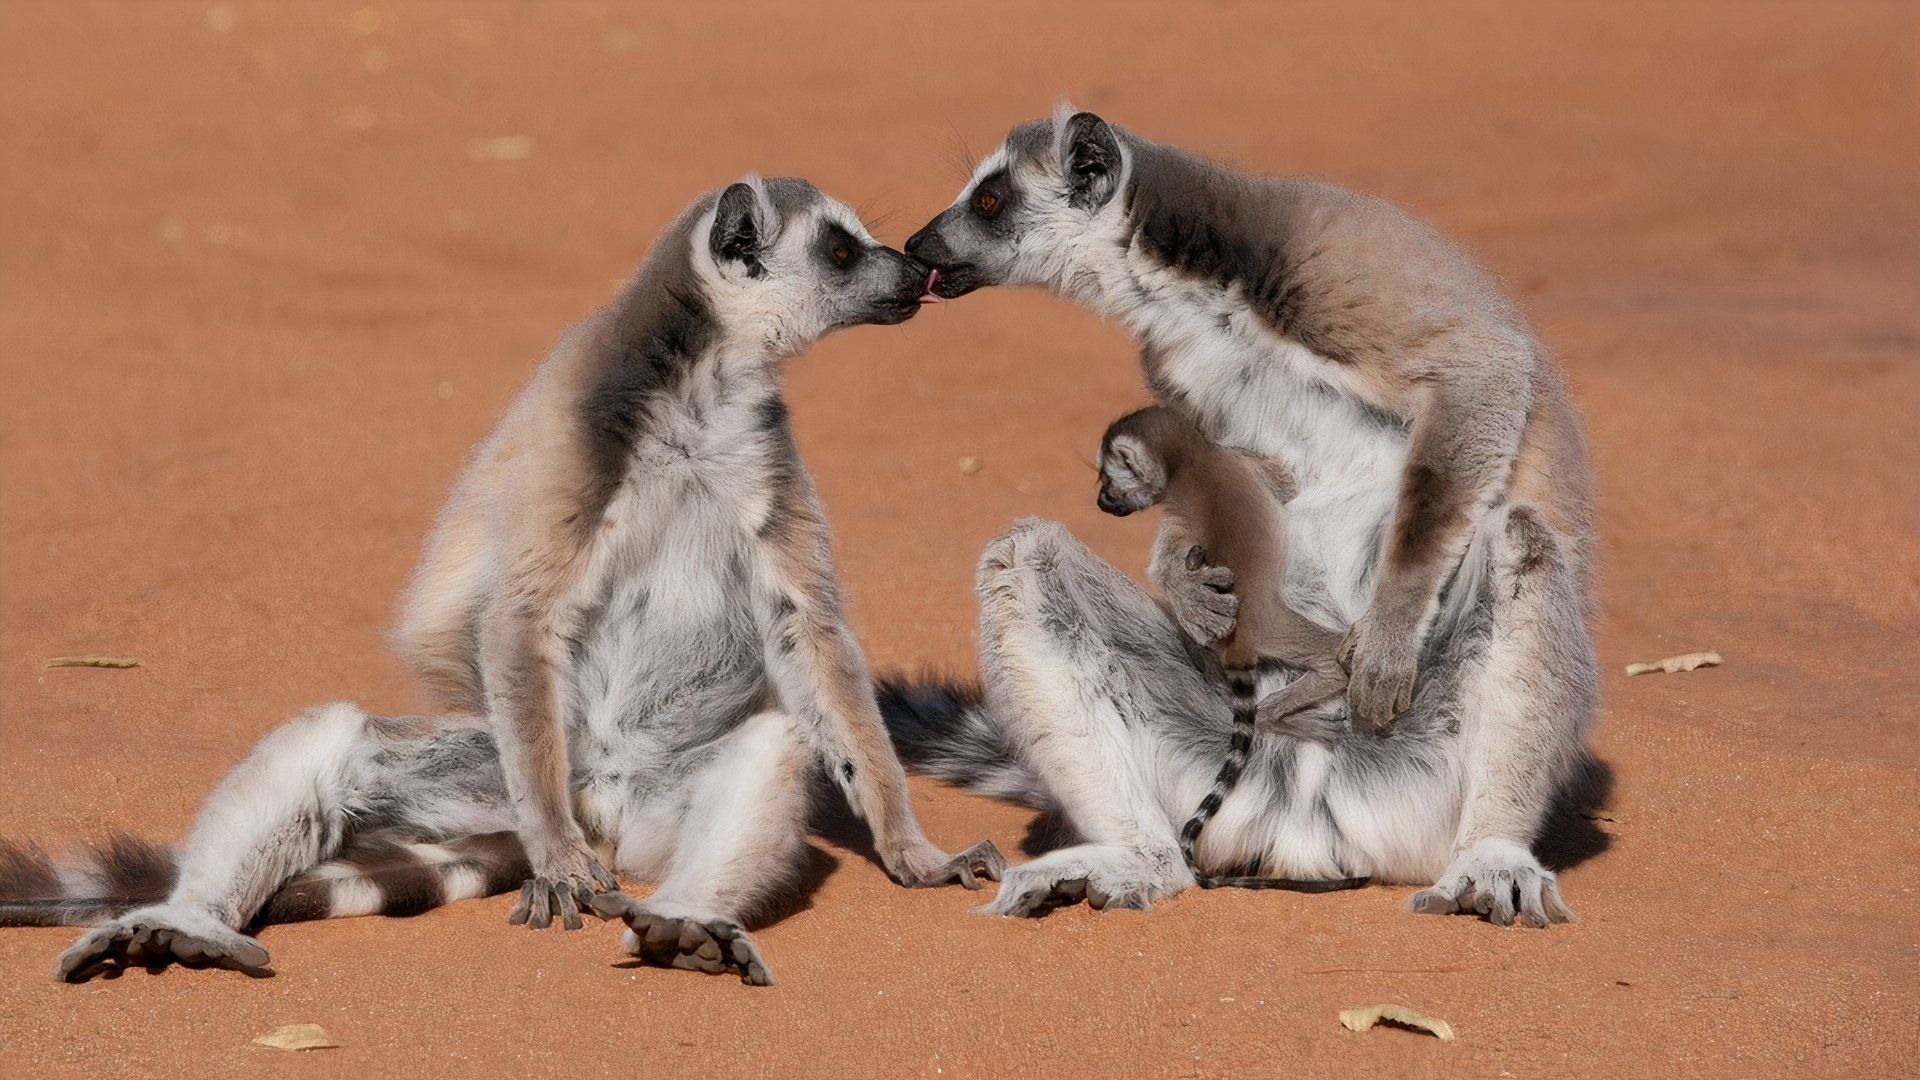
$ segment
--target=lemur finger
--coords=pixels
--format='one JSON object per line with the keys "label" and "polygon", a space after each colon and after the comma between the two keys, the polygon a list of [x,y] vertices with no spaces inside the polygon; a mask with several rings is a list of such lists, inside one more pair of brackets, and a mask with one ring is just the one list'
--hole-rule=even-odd
{"label": "lemur finger", "polygon": [[584,925],[579,908],[576,894],[571,890],[563,889],[558,892],[558,906],[563,929],[570,930],[579,930]]}
{"label": "lemur finger", "polygon": [[1504,926],[1511,925],[1515,915],[1515,901],[1516,885],[1513,874],[1509,871],[1497,871],[1483,891],[1483,910],[1491,922]]}
{"label": "lemur finger", "polygon": [[971,891],[979,891],[983,886],[976,878],[971,867],[966,860],[962,859],[954,864],[958,882],[962,887]]}
{"label": "lemur finger", "polygon": [[146,956],[148,944],[153,934],[152,928],[143,925],[135,927],[124,939],[121,947],[124,955],[130,959],[140,959]]}
{"label": "lemur finger", "polygon": [[56,981],[81,981],[75,977],[90,973],[93,966],[103,962],[110,943],[110,930],[97,929],[84,935],[58,957],[55,967]]}
{"label": "lemur finger", "polygon": [[711,941],[710,936],[704,928],[695,922],[688,921],[682,924],[678,937],[677,945],[680,952],[690,954],[696,952],[703,942]]}
{"label": "lemur finger", "polygon": [[1417,891],[1408,901],[1408,909],[1414,913],[1433,915],[1447,915],[1457,913],[1459,909],[1457,902],[1451,897],[1436,888],[1428,888]]}
{"label": "lemur finger", "polygon": [[617,891],[620,886],[614,874],[595,859],[591,868],[592,875],[599,891]]}
{"label": "lemur finger", "polygon": [[587,903],[595,915],[604,920],[609,920],[623,917],[631,911],[634,903],[633,899],[623,892],[618,890],[594,894]]}
{"label": "lemur finger", "polygon": [[1557,879],[1547,877],[1542,888],[1542,906],[1550,922],[1561,923],[1575,921],[1575,914],[1562,898],[1557,885]]}
{"label": "lemur finger", "polygon": [[976,872],[990,880],[1000,880],[1006,865],[1004,858],[990,840],[983,840],[975,845],[966,852],[966,856],[974,863]]}
{"label": "lemur finger", "polygon": [[698,971],[710,974],[720,974],[726,970],[726,964],[718,959],[709,960],[695,955],[681,953],[673,956],[668,965],[677,969]]}
{"label": "lemur finger", "polygon": [[1200,581],[1207,588],[1216,592],[1228,592],[1232,590],[1236,579],[1232,570],[1222,566],[1209,566],[1200,572]]}
{"label": "lemur finger", "polygon": [[[679,933],[676,927],[670,922],[645,913],[638,917],[644,922],[644,944],[651,949],[663,948],[677,941]],[[636,924],[635,929],[640,930],[641,926]]]}
{"label": "lemur finger", "polygon": [[508,915],[508,921],[510,925],[523,925],[527,923],[531,910],[535,883],[530,880],[523,884],[519,899]]}
{"label": "lemur finger", "polygon": [[1527,870],[1518,874],[1516,879],[1519,893],[1519,914],[1521,922],[1526,926],[1537,929],[1545,928],[1550,924],[1542,902],[1544,879],[1539,873]]}
{"label": "lemur finger", "polygon": [[596,896],[601,895],[594,887],[586,883],[577,883],[574,889],[574,895],[578,903],[579,909],[584,913],[590,909]]}
{"label": "lemur finger", "polygon": [[536,879],[532,891],[532,907],[526,923],[531,929],[544,929],[551,924],[553,891],[550,883],[544,879]]}

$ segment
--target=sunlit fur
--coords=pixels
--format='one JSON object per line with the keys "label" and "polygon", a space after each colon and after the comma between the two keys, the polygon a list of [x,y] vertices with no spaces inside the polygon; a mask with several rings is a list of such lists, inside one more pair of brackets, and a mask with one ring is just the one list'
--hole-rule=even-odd
{"label": "sunlit fur", "polygon": [[[1591,485],[1577,418],[1553,366],[1492,278],[1443,238],[1386,203],[1306,180],[1251,177],[1062,107],[1051,120],[1023,124],[981,162],[954,205],[920,233],[968,285],[1037,285],[1125,323],[1140,341],[1149,389],[1197,423],[1211,441],[1284,462],[1296,477],[1285,578],[1288,604],[1330,630],[1355,632],[1370,663],[1372,646],[1406,641],[1418,653],[1418,693],[1385,736],[1327,747],[1267,735],[1199,846],[1203,864],[1300,878],[1366,876],[1436,886],[1414,898],[1419,911],[1473,910],[1539,925],[1568,916],[1551,875],[1530,852],[1557,794],[1584,775],[1596,684],[1590,638]],[[1065,881],[1096,880],[1102,893],[1140,904],[1187,886],[1173,831],[1207,789],[1230,738],[1228,695],[1183,649],[1182,598],[1204,591],[1183,562],[1184,547],[1162,530],[1149,568],[1166,610],[1053,523],[1027,522],[994,543],[982,560],[979,581],[986,705],[955,732],[1002,727],[1033,782],[1088,841],[1011,870],[994,910],[1025,914]],[[1109,134],[1119,152],[1103,201],[1076,204],[1068,134],[1075,124]],[[1399,527],[1414,451],[1447,486],[1444,526]],[[1200,274],[1168,261],[1147,234],[1169,222],[1222,265]],[[992,223],[966,212],[977,187],[1006,172],[1014,195]],[[916,736],[923,768],[964,781],[968,754],[942,751],[924,732]],[[1399,559],[1390,606],[1375,604],[1390,551]],[[1005,766],[990,770],[998,791],[1012,786]]]}

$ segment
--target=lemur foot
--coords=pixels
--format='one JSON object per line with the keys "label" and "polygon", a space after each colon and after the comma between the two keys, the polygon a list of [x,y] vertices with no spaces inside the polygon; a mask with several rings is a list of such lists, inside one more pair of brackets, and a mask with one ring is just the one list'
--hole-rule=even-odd
{"label": "lemur foot", "polygon": [[651,965],[712,973],[736,972],[747,985],[766,986],[772,983],[770,971],[756,945],[742,927],[733,921],[634,899],[622,892],[607,892],[594,897],[591,910],[604,919],[621,918],[628,927],[621,942],[628,953]]}
{"label": "lemur foot", "polygon": [[149,966],[160,967],[176,962],[194,966],[217,966],[253,971],[266,969],[270,954],[254,940],[225,925],[207,911],[197,908],[162,904],[139,909],[87,931],[57,959],[54,975],[56,981],[83,982],[111,967]]}
{"label": "lemur foot", "polygon": [[912,856],[887,860],[890,872],[906,887],[933,887],[957,882],[968,890],[978,890],[983,887],[980,879],[999,881],[1006,868],[1005,860],[991,840],[983,840],[957,855],[949,856],[931,845]]}
{"label": "lemur foot", "polygon": [[523,884],[519,900],[509,913],[508,922],[512,925],[526,925],[533,929],[543,929],[549,926],[557,910],[564,930],[578,930],[585,924],[580,914],[592,904],[596,894],[618,889],[617,881],[592,853],[582,846],[559,857],[536,864],[536,874]]}
{"label": "lemur foot", "polygon": [[984,914],[1035,917],[1084,900],[1095,909],[1146,910],[1154,900],[1179,890],[1158,884],[1146,875],[1117,868],[1095,866],[1080,860],[1050,862],[1048,855],[1008,869],[995,900],[977,910]]}
{"label": "lemur foot", "polygon": [[1422,914],[1478,913],[1497,925],[1511,925],[1517,916],[1522,925],[1538,928],[1574,920],[1574,914],[1561,897],[1555,874],[1543,867],[1526,849],[1505,841],[1483,841],[1459,855],[1433,886],[1415,893],[1409,900],[1409,910]]}
{"label": "lemur foot", "polygon": [[1239,599],[1234,592],[1235,576],[1230,569],[1208,563],[1206,553],[1195,544],[1177,565],[1167,568],[1166,577],[1160,584],[1177,622],[1192,639],[1203,646],[1211,646],[1231,635],[1237,623]]}

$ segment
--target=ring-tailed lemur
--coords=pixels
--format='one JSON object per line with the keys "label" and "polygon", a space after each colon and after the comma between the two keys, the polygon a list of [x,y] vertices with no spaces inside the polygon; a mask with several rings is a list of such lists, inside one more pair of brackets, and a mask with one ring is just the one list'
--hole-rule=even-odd
{"label": "ring-tailed lemur", "polygon": [[[957,201],[908,241],[908,252],[932,267],[928,291],[942,299],[994,284],[1036,284],[1123,320],[1139,338],[1148,387],[1219,443],[1288,462],[1300,487],[1289,507],[1288,603],[1326,627],[1347,627],[1348,706],[1357,727],[1422,732],[1422,739],[1348,739],[1327,747],[1285,737],[1257,738],[1246,773],[1197,848],[1203,864],[1301,878],[1357,876],[1432,884],[1412,898],[1418,912],[1470,910],[1540,926],[1569,917],[1554,878],[1531,851],[1558,790],[1585,776],[1597,678],[1590,640],[1591,484],[1580,423],[1553,363],[1493,279],[1450,242],[1389,204],[1309,180],[1254,177],[1111,125],[1090,113],[1062,110],[1051,120],[1022,124],[980,164]],[[1178,630],[1231,619],[1205,565],[1190,570],[1162,533],[1152,568],[1174,617],[1057,526],[1030,521],[990,545],[979,570],[985,711],[955,724],[953,740],[991,729],[1019,758],[988,771],[997,788],[1037,782],[1087,842],[1010,869],[992,909],[1023,914],[1077,890],[1140,905],[1188,886],[1173,817],[1204,789],[1231,731],[1231,700],[1198,675]],[[902,746],[934,747],[941,716],[896,714]],[[934,772],[968,755],[941,749]]]}
{"label": "ring-tailed lemur", "polygon": [[[1212,566],[1205,583],[1234,600],[1232,626],[1217,640],[1197,642],[1211,648],[1233,697],[1234,731],[1216,780],[1178,833],[1187,866],[1202,888],[1237,887],[1319,892],[1362,887],[1368,878],[1313,880],[1208,874],[1198,867],[1194,850],[1199,836],[1240,780],[1257,728],[1327,743],[1350,729],[1340,711],[1313,709],[1344,691],[1346,681],[1337,661],[1342,635],[1314,624],[1286,604],[1282,577],[1287,540],[1285,504],[1297,491],[1285,463],[1212,444],[1187,418],[1161,404],[1131,412],[1112,422],[1103,437],[1099,455],[1100,485],[1096,503],[1105,512],[1123,517],[1165,502],[1162,527],[1188,546],[1184,557],[1190,571]],[[1277,670],[1299,673],[1281,689],[1259,699],[1261,676]]]}
{"label": "ring-tailed lemur", "polygon": [[[210,797],[175,864],[164,852],[121,844],[60,867],[33,848],[0,855],[0,915],[22,922],[106,918],[59,959],[59,977],[79,978],[111,960],[217,959],[258,968],[268,955],[244,930],[256,921],[410,910],[525,883],[511,922],[579,928],[582,905],[627,922],[626,948],[647,962],[770,980],[766,964],[744,930],[802,866],[805,820],[820,765],[872,829],[880,860],[903,885],[977,884],[1003,865],[988,842],[951,857],[923,837],[877,711],[861,652],[841,616],[822,511],[792,442],[778,365],[836,327],[899,323],[915,314],[924,269],[872,239],[853,212],[799,179],[748,179],[700,197],[671,224],[616,300],[567,333],[467,463],[439,517],[402,607],[396,642],[451,715],[384,719],[343,704],[322,707],[270,734]],[[618,894],[600,859],[657,885],[644,901]]]}

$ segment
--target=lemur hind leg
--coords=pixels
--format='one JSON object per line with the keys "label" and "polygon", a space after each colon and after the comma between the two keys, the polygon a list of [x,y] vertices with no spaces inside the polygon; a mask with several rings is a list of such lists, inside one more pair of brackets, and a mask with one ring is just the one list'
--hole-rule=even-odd
{"label": "lemur hind leg", "polygon": [[1516,918],[1535,928],[1574,917],[1561,898],[1555,875],[1539,863],[1531,849],[1559,787],[1583,761],[1583,741],[1597,701],[1595,663],[1578,582],[1566,541],[1531,507],[1516,504],[1508,510],[1493,537],[1484,602],[1492,605],[1491,633],[1479,670],[1464,683],[1460,714],[1465,741],[1466,797],[1449,864],[1434,885],[1413,895],[1409,907],[1420,913],[1476,912],[1503,926]]}
{"label": "lemur hind leg", "polygon": [[342,851],[357,830],[422,837],[484,833],[510,828],[497,759],[484,730],[458,721],[391,720],[370,716],[350,704],[319,706],[273,731],[217,787],[201,811],[184,844],[175,886],[164,901],[130,911],[85,932],[57,961],[55,978],[79,982],[111,965],[185,963],[261,969],[269,963],[269,953],[244,931],[284,885]]}
{"label": "lemur hind leg", "polygon": [[[627,951],[648,964],[717,973],[734,972],[750,985],[770,985],[770,968],[745,928],[777,905],[805,865],[805,829],[814,785],[814,760],[789,714],[772,710],[757,714],[720,740],[716,753],[682,781],[683,788],[667,805],[653,807],[626,826],[627,837],[615,855],[619,869],[657,880],[656,890],[642,901],[618,892],[596,896],[592,906],[603,918],[622,918],[629,928],[622,940]],[[663,813],[678,826],[664,837],[648,827]]]}
{"label": "lemur hind leg", "polygon": [[1142,908],[1195,884],[1181,851],[1178,830],[1228,749],[1233,709],[1223,682],[1205,677],[1173,619],[1140,587],[1094,554],[1057,523],[1028,518],[988,545],[979,565],[980,635],[987,704],[1084,842],[1009,868],[988,913],[1029,916],[1084,898],[1097,907]]}

